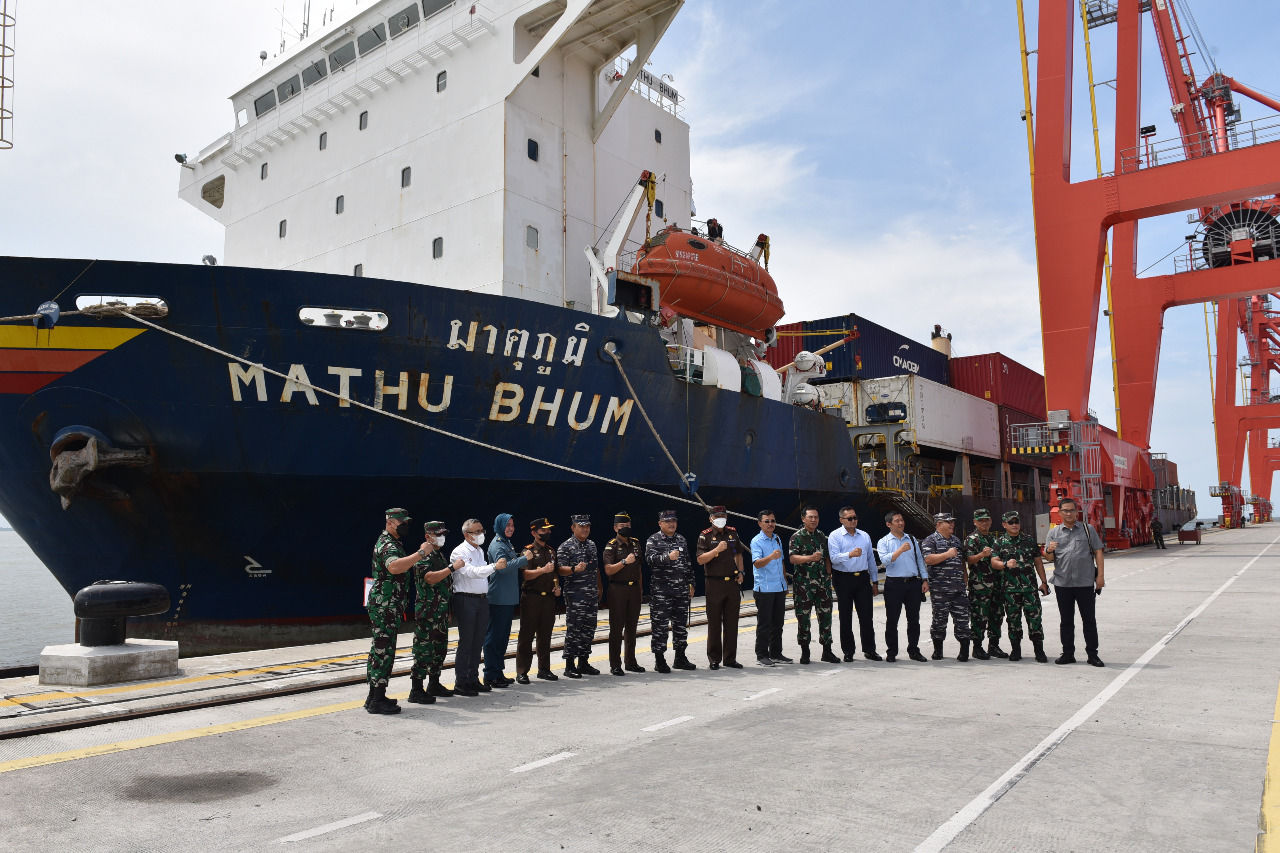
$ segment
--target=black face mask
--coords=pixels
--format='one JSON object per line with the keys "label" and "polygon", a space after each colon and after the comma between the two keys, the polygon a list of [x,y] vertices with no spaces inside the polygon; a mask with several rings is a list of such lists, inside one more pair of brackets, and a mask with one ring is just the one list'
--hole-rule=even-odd
{"label": "black face mask", "polygon": [[396,527],[396,534],[398,538],[403,538],[409,532],[410,522],[403,522]]}
{"label": "black face mask", "polygon": [[618,529],[617,534],[620,538],[629,539],[631,527],[625,526]]}

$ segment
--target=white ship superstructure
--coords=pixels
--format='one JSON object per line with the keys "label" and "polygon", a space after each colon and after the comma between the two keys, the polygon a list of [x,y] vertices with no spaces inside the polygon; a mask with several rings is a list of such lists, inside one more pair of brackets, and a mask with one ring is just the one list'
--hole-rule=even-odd
{"label": "white ship superstructure", "polygon": [[[689,129],[680,117],[679,92],[644,68],[654,48],[684,0],[490,0],[486,3],[433,0],[381,0],[271,61],[258,78],[231,97],[236,127],[182,166],[179,196],[226,226],[224,264],[374,277],[503,295],[586,309],[590,304],[589,266],[582,249],[606,236],[619,205],[644,169],[659,175],[654,230],[665,224],[690,225]],[[630,236],[644,239],[642,217]]]}

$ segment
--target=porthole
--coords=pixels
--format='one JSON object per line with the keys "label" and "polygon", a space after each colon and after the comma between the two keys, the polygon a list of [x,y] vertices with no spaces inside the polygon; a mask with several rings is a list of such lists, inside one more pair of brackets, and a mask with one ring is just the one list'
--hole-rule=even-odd
{"label": "porthole", "polygon": [[383,312],[374,310],[307,306],[299,309],[299,318],[304,324],[317,327],[342,328],[364,331],[380,331],[388,327],[389,317]]}
{"label": "porthole", "polygon": [[686,244],[697,250],[703,250],[707,248],[707,244],[698,240],[694,239],[689,239]]}
{"label": "porthole", "polygon": [[344,213],[345,207],[345,198],[342,194],[336,197],[335,204],[335,214],[340,215]]}
{"label": "porthole", "polygon": [[535,250],[539,250],[539,234],[538,229],[531,225],[526,227],[526,244],[528,248]]}
{"label": "porthole", "polygon": [[447,71],[442,71],[437,74],[436,81],[436,90],[438,94],[446,90],[448,81]]}
{"label": "porthole", "polygon": [[444,249],[444,242],[442,237],[436,237],[432,243],[432,255],[433,259],[438,259],[442,258]]}
{"label": "porthole", "polygon": [[749,448],[753,445],[756,438],[756,432],[752,429],[748,429],[744,435],[744,445]]}

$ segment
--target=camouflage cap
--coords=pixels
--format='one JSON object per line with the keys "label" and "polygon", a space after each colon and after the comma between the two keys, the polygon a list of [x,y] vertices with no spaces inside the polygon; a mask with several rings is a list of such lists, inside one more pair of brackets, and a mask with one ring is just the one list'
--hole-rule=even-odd
{"label": "camouflage cap", "polygon": [[954,516],[949,512],[940,512],[933,516],[935,523],[950,522],[954,522]]}
{"label": "camouflage cap", "polygon": [[1002,519],[1004,523],[1020,523],[1020,514],[1016,511],[1008,511],[1003,514]]}
{"label": "camouflage cap", "polygon": [[659,521],[677,521],[677,512],[674,510],[665,510],[660,512],[659,517]]}
{"label": "camouflage cap", "polygon": [[578,525],[591,525],[590,515],[586,514],[571,515],[571,524]]}
{"label": "camouflage cap", "polygon": [[394,519],[406,521],[411,520],[411,516],[407,510],[403,508],[392,508],[385,511],[385,515],[387,519]]}
{"label": "camouflage cap", "polygon": [[985,508],[979,508],[974,510],[973,516],[973,520],[990,520],[991,516],[989,510]]}
{"label": "camouflage cap", "polygon": [[448,533],[447,527],[443,521],[429,521],[424,523],[424,532],[436,535],[444,535]]}

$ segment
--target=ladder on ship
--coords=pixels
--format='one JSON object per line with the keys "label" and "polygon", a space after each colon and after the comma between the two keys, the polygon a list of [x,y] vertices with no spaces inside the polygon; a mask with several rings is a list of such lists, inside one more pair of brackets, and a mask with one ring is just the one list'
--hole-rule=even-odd
{"label": "ladder on ship", "polygon": [[927,535],[935,530],[933,514],[952,510],[945,491],[926,485],[918,467],[906,462],[881,462],[863,469],[864,484],[869,494],[869,502],[874,506],[885,511],[894,510],[902,513],[910,531],[918,535]]}

